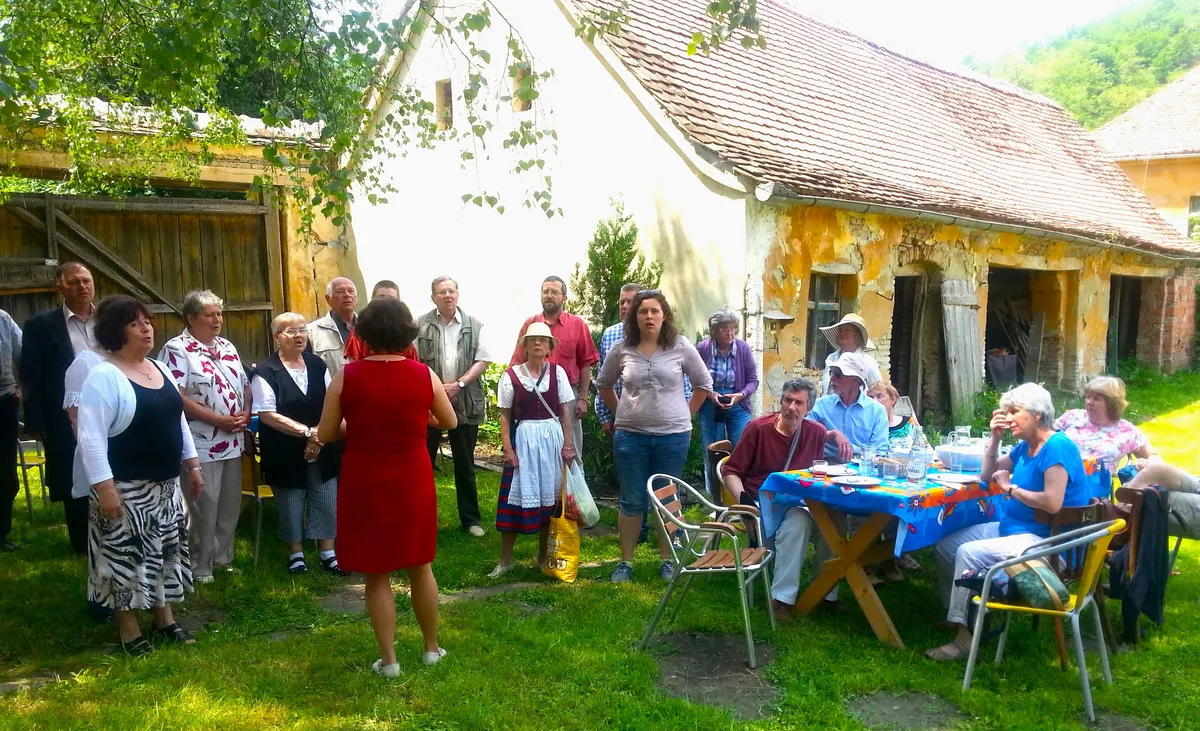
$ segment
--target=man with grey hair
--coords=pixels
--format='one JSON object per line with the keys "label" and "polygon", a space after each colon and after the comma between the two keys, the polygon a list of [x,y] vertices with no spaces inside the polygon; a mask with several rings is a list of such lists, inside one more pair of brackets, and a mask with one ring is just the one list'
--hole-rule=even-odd
{"label": "man with grey hair", "polygon": [[[484,419],[486,398],[481,380],[482,374],[493,359],[483,340],[483,323],[467,314],[458,306],[459,292],[456,280],[444,274],[434,279],[431,285],[431,298],[436,307],[417,319],[418,333],[416,343],[419,359],[442,379],[444,388],[454,407],[459,424],[448,432],[454,466],[457,505],[461,526],[476,538],[484,535],[475,479],[474,455],[480,425]],[[443,431],[429,427],[427,435],[427,443],[431,461],[435,461]]]}
{"label": "man with grey hair", "polygon": [[65,262],[56,269],[55,277],[61,304],[26,321],[23,328],[23,345],[20,362],[26,433],[44,443],[46,460],[45,481],[52,501],[63,503],[69,541],[76,553],[86,556],[88,549],[88,497],[72,498],[74,454],[77,440],[64,407],[66,372],[76,355],[96,345],[93,329],[95,283],[87,267],[77,262]]}
{"label": "man with grey hair", "polygon": [[326,315],[308,324],[309,346],[313,353],[323,360],[331,375],[337,375],[345,366],[345,346],[356,324],[357,288],[353,281],[345,277],[335,277],[326,287],[325,300],[330,309]]}
{"label": "man with grey hair", "polygon": [[[771,473],[810,467],[814,460],[822,456],[826,439],[826,429],[819,423],[805,418],[813,401],[815,386],[807,380],[798,378],[783,383],[779,412],[758,417],[750,421],[722,470],[721,479],[736,501],[744,504],[757,505],[759,488]],[[814,522],[805,508],[797,506],[787,510],[774,535],[776,553],[772,593],[776,619],[790,619],[798,591],[801,571]]]}

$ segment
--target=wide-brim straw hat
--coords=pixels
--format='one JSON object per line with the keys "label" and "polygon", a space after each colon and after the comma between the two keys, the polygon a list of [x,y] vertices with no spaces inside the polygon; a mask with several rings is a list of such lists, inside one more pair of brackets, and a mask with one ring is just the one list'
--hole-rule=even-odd
{"label": "wide-brim straw hat", "polygon": [[850,325],[855,327],[860,332],[862,340],[864,344],[863,350],[872,350],[876,349],[874,344],[870,339],[865,323],[862,317],[854,312],[846,315],[840,320],[832,325],[819,328],[826,338],[829,343],[836,349],[840,349],[841,345],[838,341],[837,334],[838,328],[843,325]]}
{"label": "wide-brim straw hat", "polygon": [[557,339],[551,334],[550,327],[543,322],[534,322],[529,325],[522,339],[522,345],[524,346],[526,340],[531,337],[543,337],[549,339],[552,347],[556,347],[558,343]]}

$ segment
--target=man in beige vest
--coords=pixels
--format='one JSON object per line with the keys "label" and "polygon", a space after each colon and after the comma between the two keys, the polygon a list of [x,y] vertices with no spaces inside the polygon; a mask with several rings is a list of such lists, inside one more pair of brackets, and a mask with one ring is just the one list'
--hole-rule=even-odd
{"label": "man in beige vest", "polygon": [[331,376],[340,372],[345,364],[344,349],[356,322],[357,290],[353,281],[344,277],[337,277],[327,285],[325,299],[330,309],[326,315],[308,324],[309,347],[325,364]]}

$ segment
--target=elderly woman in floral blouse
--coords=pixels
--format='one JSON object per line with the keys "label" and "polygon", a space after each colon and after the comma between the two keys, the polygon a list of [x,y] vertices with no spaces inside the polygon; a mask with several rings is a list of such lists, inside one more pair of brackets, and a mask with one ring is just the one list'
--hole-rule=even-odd
{"label": "elderly woman in floral blouse", "polygon": [[1150,461],[1160,461],[1158,454],[1138,427],[1122,418],[1127,404],[1125,383],[1117,377],[1105,376],[1093,379],[1084,388],[1085,408],[1068,410],[1055,421],[1055,428],[1061,431],[1077,445],[1084,459],[1100,460],[1110,472],[1115,474],[1125,456],[1134,457],[1140,470]]}
{"label": "elderly woman in floral blouse", "polygon": [[180,335],[167,341],[158,358],[168,367],[183,398],[183,407],[198,454],[205,488],[198,496],[188,498],[188,532],[193,578],[196,583],[211,583],[215,565],[231,570],[234,557],[234,535],[240,511],[243,443],[242,433],[250,421],[252,401],[250,381],[233,344],[220,336],[223,322],[223,301],[209,290],[188,292],[181,310],[187,326]]}

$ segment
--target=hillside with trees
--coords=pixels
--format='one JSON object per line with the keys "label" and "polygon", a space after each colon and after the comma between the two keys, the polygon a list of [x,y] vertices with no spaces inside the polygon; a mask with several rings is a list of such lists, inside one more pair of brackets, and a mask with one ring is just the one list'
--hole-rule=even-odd
{"label": "hillside with trees", "polygon": [[1089,129],[1095,128],[1124,112],[1185,71],[1200,62],[1200,0],[1150,0],[1097,21],[1073,29],[1062,35],[993,60],[966,58],[965,65],[979,72],[1006,80],[1055,100]]}

